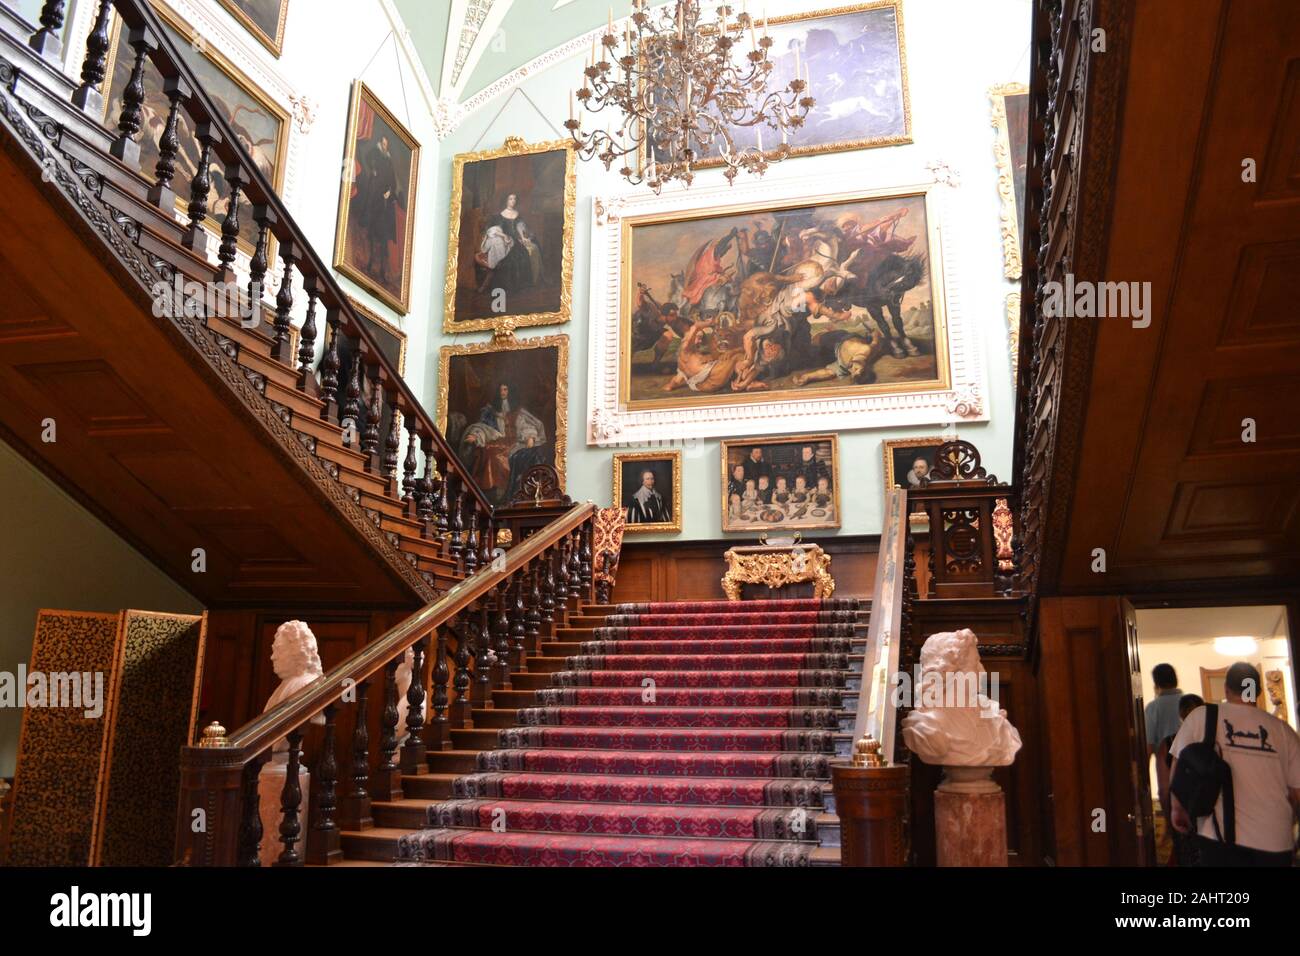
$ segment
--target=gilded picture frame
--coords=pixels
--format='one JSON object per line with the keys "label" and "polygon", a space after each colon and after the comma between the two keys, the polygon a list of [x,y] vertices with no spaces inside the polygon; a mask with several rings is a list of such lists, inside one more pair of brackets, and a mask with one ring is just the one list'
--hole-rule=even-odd
{"label": "gilded picture frame", "polygon": [[[452,163],[447,270],[445,279],[443,331],[448,334],[501,329],[506,322],[516,328],[563,324],[570,320],[572,313],[577,164],[575,145],[571,140],[563,139],[529,144],[519,137],[509,137],[499,148],[455,155]],[[466,314],[483,308],[473,309],[466,293],[477,291],[463,284],[463,274],[475,259],[472,250],[479,237],[464,234],[471,224],[467,220],[473,212],[482,212],[482,206],[469,209],[467,193],[477,193],[476,184],[467,189],[466,175],[472,175],[479,164],[500,164],[504,161],[562,152],[564,156],[562,179],[558,193],[541,200],[551,207],[559,202],[562,213],[561,234],[559,238],[559,273],[554,308],[542,307],[529,311],[474,316]],[[541,238],[543,260],[555,243],[554,230],[544,228]],[[535,209],[542,203],[525,196],[522,215],[529,216],[529,206]],[[551,300],[552,294],[548,291],[539,297]]]}
{"label": "gilded picture frame", "polygon": [[[1008,280],[1019,281],[1022,271],[1021,251],[1024,183],[1024,168],[1027,161],[1027,125],[1023,129],[1018,125],[1013,132],[1009,117],[1022,118],[1027,105],[1028,88],[1024,83],[1016,82],[992,86],[989,91],[992,108],[992,125],[995,130],[994,151],[998,174],[997,187],[1001,203],[1000,226],[1003,249],[1004,275]],[[1008,100],[1012,101],[1009,109]]]}
{"label": "gilded picture frame", "polygon": [[[783,530],[799,531],[840,528],[842,523],[838,434],[811,434],[783,437],[760,437],[740,439],[723,439],[721,443],[721,527],[723,532],[741,532]],[[752,520],[744,517],[746,507],[743,501],[737,508],[728,487],[735,479],[734,468],[746,466],[746,458],[757,448],[767,455],[773,502],[757,504]],[[807,500],[798,499],[798,475],[804,465],[825,465],[820,451],[828,451],[829,465],[824,468],[829,478],[829,502],[813,500],[816,490],[805,478],[804,485],[809,488]],[[802,461],[800,448],[812,446],[815,454],[809,463]],[[775,500],[781,493],[780,479],[785,479],[790,498],[785,501]],[[756,484],[755,493],[761,496],[762,490]],[[782,518],[773,520],[779,512]]]}
{"label": "gilded picture frame", "polygon": [[1019,365],[1021,310],[1021,292],[1012,292],[1006,296],[1005,311],[1008,330],[1008,345],[1010,360],[1011,378],[1013,389],[1018,381]]}
{"label": "gilded picture frame", "polygon": [[[644,467],[636,463],[671,463],[670,521],[648,522],[634,521],[629,513],[624,534],[660,532],[680,533],[682,529],[682,450],[677,450],[615,453],[612,458],[612,502],[627,513],[630,503],[623,494],[628,485],[624,479],[627,466]],[[628,498],[633,494],[633,490],[628,490]],[[656,472],[656,486],[660,476]]]}
{"label": "gilded picture frame", "polygon": [[273,54],[278,60],[282,53],[284,36],[289,0],[275,0],[278,8],[274,35],[269,34],[247,9],[247,0],[219,0],[221,6],[248,32]]}
{"label": "gilded picture frame", "polygon": [[[421,146],[416,139],[363,81],[354,80],[344,146],[343,175],[340,189],[333,266],[343,275],[403,315],[409,313],[416,201],[418,192]],[[367,233],[370,224],[354,219],[352,206],[360,197],[360,186],[357,196],[352,195],[357,176],[359,124],[364,109],[373,122],[376,118],[393,133],[410,158],[400,157],[408,166],[405,184],[396,176],[398,189],[405,185],[404,199],[400,200],[402,222],[397,223],[394,209],[394,234],[391,240],[381,235],[376,240],[373,233]],[[383,242],[386,254],[389,241],[399,244],[396,256],[401,275],[399,282],[385,284],[384,278],[370,273],[355,260],[355,247],[365,238],[367,247],[372,250],[375,241]]]}
{"label": "gilded picture frame", "polygon": [[[632,411],[648,411],[798,401],[945,391],[952,387],[952,359],[949,340],[940,220],[930,185],[827,194],[738,205],[707,206],[678,211],[621,216],[618,396],[619,407]],[[636,231],[652,227],[703,228],[711,223],[744,223],[762,217],[793,220],[802,215],[864,215],[869,208],[878,212],[902,204],[919,213],[910,220],[924,219],[912,252],[922,258],[924,273],[919,285],[900,294],[903,303],[920,299],[929,313],[926,321],[932,344],[933,374],[915,378],[882,378],[874,376],[872,383],[794,384],[762,391],[706,390],[704,384],[674,390],[661,398],[657,381],[648,384],[635,380],[647,376],[636,372],[633,319],[643,272],[636,244]],[[650,283],[662,295],[662,284]],[[665,271],[662,263],[655,263],[660,273]]]}
{"label": "gilded picture frame", "polygon": [[[398,326],[352,296],[345,296],[353,310],[366,320],[373,324],[381,334],[391,336],[397,345],[396,362],[399,374],[404,376],[406,372],[406,364],[408,340],[407,334]],[[381,340],[380,345],[382,350],[385,343]],[[387,355],[391,360],[395,356]]]}
{"label": "gilded picture frame", "polygon": [[[555,349],[554,373],[543,364],[540,377],[534,370],[531,382],[533,387],[512,388],[511,409],[525,410],[538,401],[549,406],[553,398],[554,419],[548,423],[552,452],[550,464],[555,467],[561,486],[565,484],[568,432],[568,382],[569,338],[564,334],[516,339],[509,330],[484,343],[442,346],[439,352],[437,407],[437,426],[458,454],[462,454],[466,432],[478,401],[484,397],[482,367],[492,364],[487,362],[457,362],[462,359],[507,355],[510,360],[487,370],[489,388],[498,382],[511,383],[505,378],[507,365],[513,378],[518,379],[528,352]],[[472,398],[464,401],[464,409],[450,409],[453,389],[475,393]],[[477,390],[461,385],[471,370],[480,378]],[[453,412],[465,419],[448,428]],[[507,496],[497,494],[495,503],[502,503]],[[470,365],[465,373],[461,373],[460,365]],[[492,496],[492,488],[484,486],[484,491]],[[513,447],[506,452],[510,454],[519,449]],[[473,472],[473,462],[466,462]],[[549,390],[551,398],[542,393]]]}
{"label": "gilded picture frame", "polygon": [[[792,144],[789,151],[790,158],[909,144],[914,141],[902,0],[868,0],[870,1],[766,18],[758,11],[751,9],[757,29],[762,30],[765,22],[768,27],[784,27],[816,20],[855,15],[870,15],[887,9],[892,11],[896,42],[902,127],[900,132],[874,136],[856,137],[823,143],[800,146]],[[693,163],[693,167],[700,170],[721,167],[724,161],[719,157],[704,157]],[[647,144],[637,150],[640,167],[644,171],[647,160]],[[818,100],[818,77],[814,77],[809,92]],[[780,48],[780,42],[774,42],[769,56],[776,55]],[[775,150],[765,149],[765,155],[775,155]],[[785,86],[783,81],[771,85]],[[815,105],[811,116],[817,116]],[[774,69],[774,77],[780,72]],[[745,145],[738,141],[737,146]]]}
{"label": "gilded picture frame", "polygon": [[[151,6],[164,25],[179,35],[173,39],[182,54],[191,51],[257,106],[262,108],[277,125],[269,169],[262,169],[278,194],[284,190],[292,115],[211,43],[195,44],[192,39],[203,34],[172,10],[156,0],[151,0]],[[129,76],[130,58],[120,56],[125,45],[121,35],[123,20],[114,12],[105,67],[103,123],[115,129],[121,106],[121,90]],[[215,158],[210,166],[213,182],[209,197],[209,214],[203,226],[213,237],[220,238],[228,189],[224,185],[224,169]],[[240,213],[241,228],[237,248],[250,258],[255,250],[257,228],[247,198],[241,198]],[[177,194],[174,208],[178,215],[187,220],[191,174],[185,168],[181,153],[178,158],[174,187]],[[146,70],[145,79],[145,105],[165,116],[168,106],[157,71]],[[157,141],[146,134],[140,138],[141,153],[139,163],[141,170],[152,171],[157,161]],[[275,264],[278,244],[273,236],[268,240],[267,260]],[[220,103],[225,101],[210,84],[206,91]],[[127,73],[117,77],[119,61],[127,65]],[[232,116],[226,120],[239,127]],[[181,139],[187,141],[188,133],[182,132]],[[200,67],[199,80],[204,79]]]}
{"label": "gilded picture frame", "polygon": [[[885,489],[897,488],[905,479],[904,474],[897,469],[899,451],[907,451],[910,456],[921,452],[908,451],[915,449],[927,450],[931,449],[935,450],[946,442],[956,440],[957,435],[942,435],[882,440],[882,466]],[[934,464],[931,459],[928,464],[932,470]]]}

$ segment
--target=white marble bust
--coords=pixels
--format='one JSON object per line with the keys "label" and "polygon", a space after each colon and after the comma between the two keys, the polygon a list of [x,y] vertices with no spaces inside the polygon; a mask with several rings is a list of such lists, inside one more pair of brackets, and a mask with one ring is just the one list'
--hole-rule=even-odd
{"label": "white marble bust", "polygon": [[[914,709],[903,719],[902,732],[904,743],[926,763],[960,767],[989,767],[1010,765],[1022,744],[1020,735],[1001,709],[986,694],[985,671],[979,659],[976,636],[970,629],[932,634],[921,649],[919,686],[913,689]],[[965,693],[952,693],[958,684]]]}
{"label": "white marble bust", "polygon": [[[323,675],[323,667],[319,656],[316,638],[306,623],[298,620],[284,622],[277,630],[273,640],[271,656],[274,672],[281,682],[269,698],[264,708],[264,712],[271,710]],[[273,747],[273,754],[287,751],[287,739],[282,739]],[[311,722],[319,724],[324,722],[324,715],[317,715]]]}

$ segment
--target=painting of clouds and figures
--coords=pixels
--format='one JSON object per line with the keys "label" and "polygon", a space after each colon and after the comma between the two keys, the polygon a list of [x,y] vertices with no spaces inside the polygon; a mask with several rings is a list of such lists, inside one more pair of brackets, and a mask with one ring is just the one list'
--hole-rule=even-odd
{"label": "painting of clouds and figures", "polygon": [[[808,78],[815,103],[803,126],[788,133],[793,156],[911,143],[911,122],[901,4],[898,0],[887,0],[787,16],[771,16],[767,28],[773,42],[768,54],[773,63],[768,89],[781,91],[794,77],[797,51],[801,78]],[[773,149],[780,144],[780,134],[768,127],[732,127],[731,132],[737,147]],[[761,31],[762,6],[755,2],[748,7]],[[721,161],[707,157],[698,164],[702,169]],[[751,49],[746,41],[737,48],[742,56]]]}
{"label": "painting of clouds and figures", "polygon": [[704,210],[687,216],[655,214],[624,218],[623,326],[620,343],[621,399],[629,409],[693,406],[945,388],[949,369],[941,277],[935,273],[937,238],[925,191],[738,211]]}

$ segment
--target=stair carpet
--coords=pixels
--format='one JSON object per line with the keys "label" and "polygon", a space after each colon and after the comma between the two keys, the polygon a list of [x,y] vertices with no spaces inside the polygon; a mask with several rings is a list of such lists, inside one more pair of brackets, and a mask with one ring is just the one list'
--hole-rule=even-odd
{"label": "stair carpet", "polygon": [[[430,770],[454,766],[473,772],[406,776],[402,782],[405,799],[373,807],[380,830],[345,835],[345,851],[366,837],[379,840],[400,866],[475,864],[531,866],[782,866],[839,865],[838,826],[829,785],[831,759],[848,755],[865,638],[862,610],[856,600],[785,600],[781,601],[666,603],[616,606],[593,630],[565,628],[528,663],[531,673],[514,675],[514,689],[496,693],[519,709],[475,711],[475,729],[452,733],[485,746],[476,754],[430,753]],[[492,716],[503,718],[496,729],[482,729]],[[536,674],[542,662],[560,668]]]}

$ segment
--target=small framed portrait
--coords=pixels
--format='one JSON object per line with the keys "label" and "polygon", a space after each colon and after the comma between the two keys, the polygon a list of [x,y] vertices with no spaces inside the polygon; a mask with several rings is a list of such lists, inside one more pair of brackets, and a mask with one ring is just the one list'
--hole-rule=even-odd
{"label": "small framed portrait", "polygon": [[409,311],[415,203],[421,146],[363,82],[354,82],[346,139],[343,178],[338,211],[334,265],[340,272],[403,315]]}
{"label": "small framed portrait", "polygon": [[614,454],[613,459],[613,499],[623,509],[626,516],[625,533],[658,532],[678,532],[682,530],[681,507],[681,480],[682,454],[680,450]]}
{"label": "small framed portrait", "polygon": [[811,435],[776,439],[726,440],[722,442],[722,531],[798,530],[841,527],[838,473],[838,437],[834,435]]}
{"label": "small framed portrait", "polygon": [[289,0],[220,0],[221,5],[250,33],[277,58],[282,54],[285,25],[287,17]]}
{"label": "small framed portrait", "polygon": [[929,436],[916,438],[888,439],[882,442],[882,452],[885,488],[901,487],[910,490],[919,487],[922,479],[927,478],[935,463],[938,450],[947,441],[955,440],[955,436]]}

